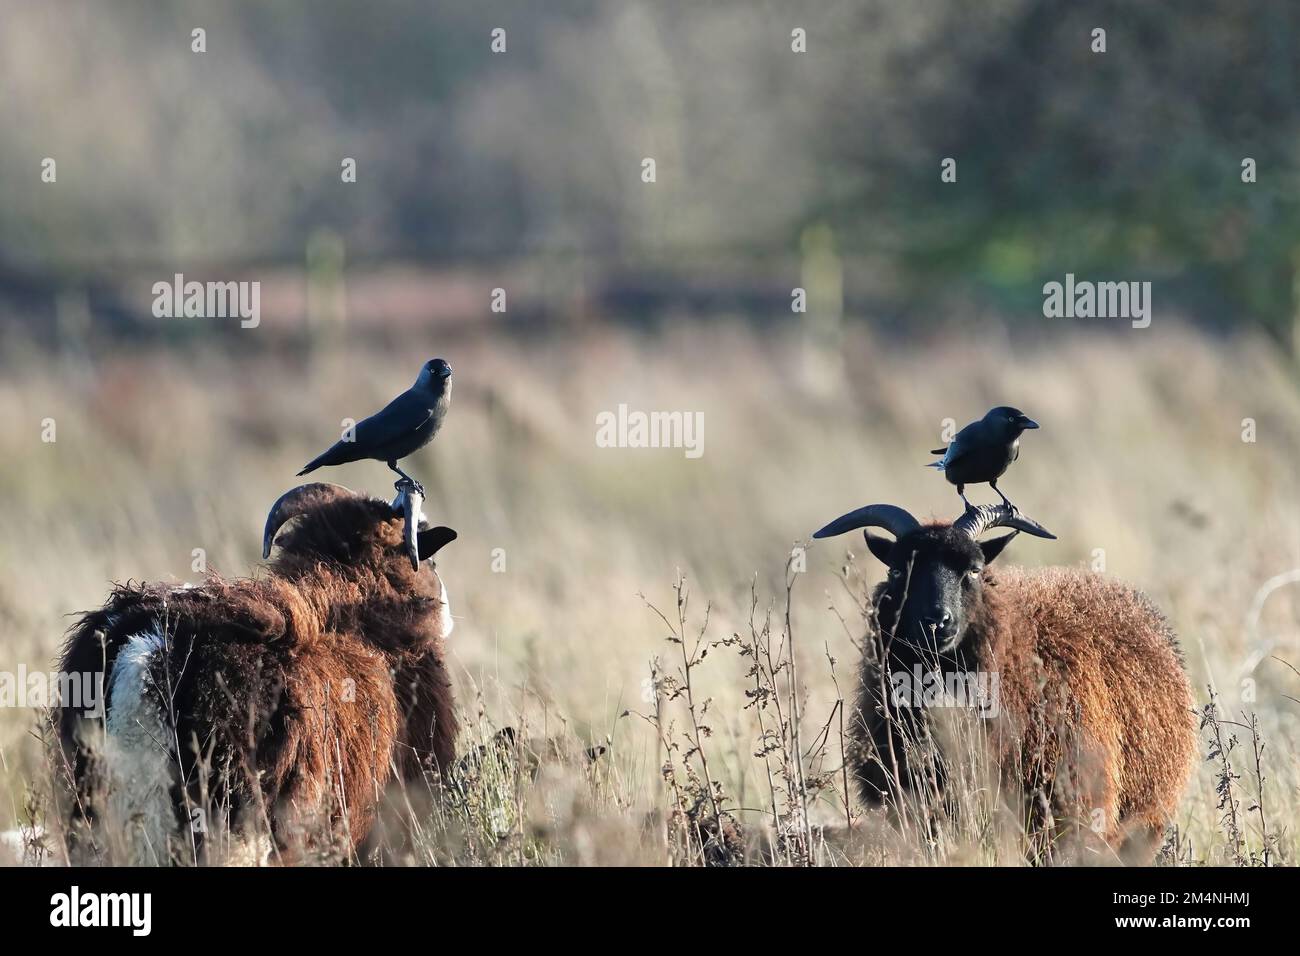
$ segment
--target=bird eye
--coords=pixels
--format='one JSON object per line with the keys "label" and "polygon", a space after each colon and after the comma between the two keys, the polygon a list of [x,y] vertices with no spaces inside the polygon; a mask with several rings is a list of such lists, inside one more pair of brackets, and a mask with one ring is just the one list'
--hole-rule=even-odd
{"label": "bird eye", "polygon": [[902,570],[899,568],[891,568],[888,573],[891,579],[897,579],[902,577]]}

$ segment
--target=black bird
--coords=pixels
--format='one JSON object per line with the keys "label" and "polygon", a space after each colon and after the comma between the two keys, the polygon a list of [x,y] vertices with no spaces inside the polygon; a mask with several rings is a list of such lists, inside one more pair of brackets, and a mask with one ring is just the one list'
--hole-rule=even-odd
{"label": "black bird", "polygon": [[341,440],[306,465],[297,475],[304,475],[320,467],[371,459],[382,461],[423,495],[423,487],[398,467],[399,460],[412,454],[430,442],[438,431],[447,412],[452,386],[450,365],[442,359],[432,359],[423,366],[414,385],[392,401],[379,412],[357,423],[350,440]]}
{"label": "black bird", "polygon": [[1019,456],[1019,437],[1025,429],[1036,429],[1040,426],[1016,408],[1001,406],[991,409],[980,421],[969,424],[960,430],[949,445],[931,452],[945,457],[929,466],[942,469],[948,481],[954,484],[968,511],[973,508],[964,495],[964,485],[988,482],[1008,507],[1016,508],[997,486],[996,481]]}

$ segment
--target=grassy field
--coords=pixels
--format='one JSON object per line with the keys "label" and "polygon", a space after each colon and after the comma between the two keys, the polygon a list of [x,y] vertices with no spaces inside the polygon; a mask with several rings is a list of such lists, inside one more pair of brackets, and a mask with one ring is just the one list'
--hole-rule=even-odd
{"label": "grassy field", "polygon": [[[366,415],[408,384],[425,358],[444,354],[457,369],[451,412],[441,436],[407,466],[429,489],[428,513],[461,535],[439,558],[457,621],[450,652],[468,752],[506,724],[542,741],[532,773],[500,779],[489,765],[458,800],[411,802],[422,826],[392,862],[644,864],[698,860],[676,841],[669,811],[703,795],[694,779],[706,775],[725,795],[721,807],[748,829],[751,859],[832,863],[1016,863],[1021,857],[1004,812],[976,782],[966,792],[985,806],[975,824],[935,842],[844,799],[837,703],[854,693],[862,596],[881,571],[850,537],[814,545],[785,602],[790,549],[828,519],[869,501],[893,501],[921,516],[954,517],[959,499],[939,475],[922,467],[947,417],[961,425],[995,404],[1015,404],[1040,421],[1003,485],[1020,506],[1059,535],[1053,543],[1020,537],[1000,560],[1028,564],[1094,565],[1149,592],[1180,632],[1199,705],[1215,687],[1220,718],[1256,725],[1264,747],[1257,776],[1250,732],[1232,725],[1230,792],[1245,845],[1234,849],[1221,798],[1222,760],[1204,760],[1184,797],[1167,862],[1297,861],[1300,814],[1300,676],[1281,661],[1300,667],[1300,590],[1280,586],[1254,624],[1250,609],[1270,580],[1300,566],[1300,396],[1295,370],[1264,340],[1206,338],[1170,322],[1104,336],[1083,327],[1025,344],[1000,333],[902,344],[875,340],[859,327],[830,352],[781,333],[726,325],[669,327],[652,336],[597,330],[567,341],[513,342],[501,335],[441,340],[419,355],[349,343],[293,359],[207,347],[52,356],[6,347],[0,386],[0,645],[4,670],[49,669],[73,613],[100,605],[112,580],[198,581],[193,550],[203,548],[208,566],[238,576],[256,567],[265,511],[307,459],[334,439],[342,417]],[[745,706],[755,685],[744,646],[761,640],[768,612],[774,655],[793,647],[797,694],[789,696],[789,668],[768,675],[786,708],[798,703],[802,760],[785,781],[779,750],[760,758],[762,711]],[[0,708],[0,828],[19,826],[47,788],[33,710]],[[625,402],[633,409],[703,412],[704,455],[692,461],[679,450],[597,448],[596,416]],[[652,670],[675,676],[703,627],[708,655],[690,668],[698,718],[712,730],[695,753],[686,701],[655,694]],[[336,468],[328,479],[387,497],[390,473],[374,462]],[[774,802],[785,827],[808,804],[794,840],[771,841]],[[685,579],[684,645],[667,640],[679,622],[675,583]],[[43,419],[54,419],[57,441],[42,442]],[[1254,420],[1254,441],[1243,441],[1243,419]]]}

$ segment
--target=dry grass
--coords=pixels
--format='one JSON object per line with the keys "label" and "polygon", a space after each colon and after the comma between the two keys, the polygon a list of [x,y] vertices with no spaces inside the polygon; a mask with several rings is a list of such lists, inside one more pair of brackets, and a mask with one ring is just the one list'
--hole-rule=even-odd
{"label": "dry grass", "polygon": [[[1295,864],[1300,803],[1300,675],[1300,603],[1292,586],[1277,589],[1252,627],[1251,604],[1269,579],[1300,567],[1300,395],[1294,371],[1263,342],[1211,340],[1159,322],[1149,330],[1106,337],[1076,332],[1017,347],[995,332],[979,339],[898,346],[854,330],[829,354],[788,335],[727,326],[669,328],[656,337],[595,330],[572,342],[509,343],[498,336],[438,342],[416,355],[354,344],[286,358],[216,349],[46,356],[7,342],[0,391],[0,494],[0,670],[49,669],[71,613],[100,604],[112,579],[194,580],[192,549],[203,548],[209,566],[240,575],[255,566],[264,511],[346,415],[366,414],[408,383],[422,359],[443,353],[458,370],[451,415],[442,436],[410,464],[429,489],[428,513],[461,533],[440,562],[457,619],[451,658],[469,753],[507,724],[521,729],[517,747],[495,749],[450,800],[417,786],[395,796],[380,841],[386,863],[598,864],[739,861],[731,836],[743,825],[751,863],[1017,863],[1023,856],[1014,821],[978,760],[963,769],[964,811],[937,838],[906,813],[894,824],[843,797],[843,702],[853,698],[864,592],[879,575],[869,556],[845,564],[848,537],[815,546],[804,574],[785,576],[791,547],[827,519],[869,501],[896,501],[920,515],[953,515],[957,495],[923,465],[946,417],[960,424],[998,402],[1018,405],[1043,422],[1005,483],[1016,502],[1059,534],[1059,542],[1018,540],[1001,560],[1037,565],[1105,562],[1105,570],[1148,591],[1180,632],[1201,707],[1218,695],[1203,729],[1203,762],[1181,808],[1166,861]],[[596,415],[625,401],[634,409],[703,411],[705,455],[690,461],[679,451],[598,449],[594,441]],[[0,708],[0,795],[6,828],[43,813],[45,779],[33,710]],[[381,495],[392,485],[382,464],[346,465],[328,478]],[[57,421],[57,442],[40,442],[44,418]],[[1255,419],[1258,441],[1242,442],[1242,419]]]}

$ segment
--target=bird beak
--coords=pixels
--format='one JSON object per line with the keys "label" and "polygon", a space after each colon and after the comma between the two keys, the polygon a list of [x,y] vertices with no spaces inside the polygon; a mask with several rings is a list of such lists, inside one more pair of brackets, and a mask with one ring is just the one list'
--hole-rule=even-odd
{"label": "bird beak", "polygon": [[448,365],[441,369],[438,374],[440,378],[449,378],[452,373],[452,368]]}
{"label": "bird beak", "polygon": [[1024,429],[1039,429],[1039,424],[1031,419],[1022,416],[1022,417],[1019,421],[1019,425]]}

